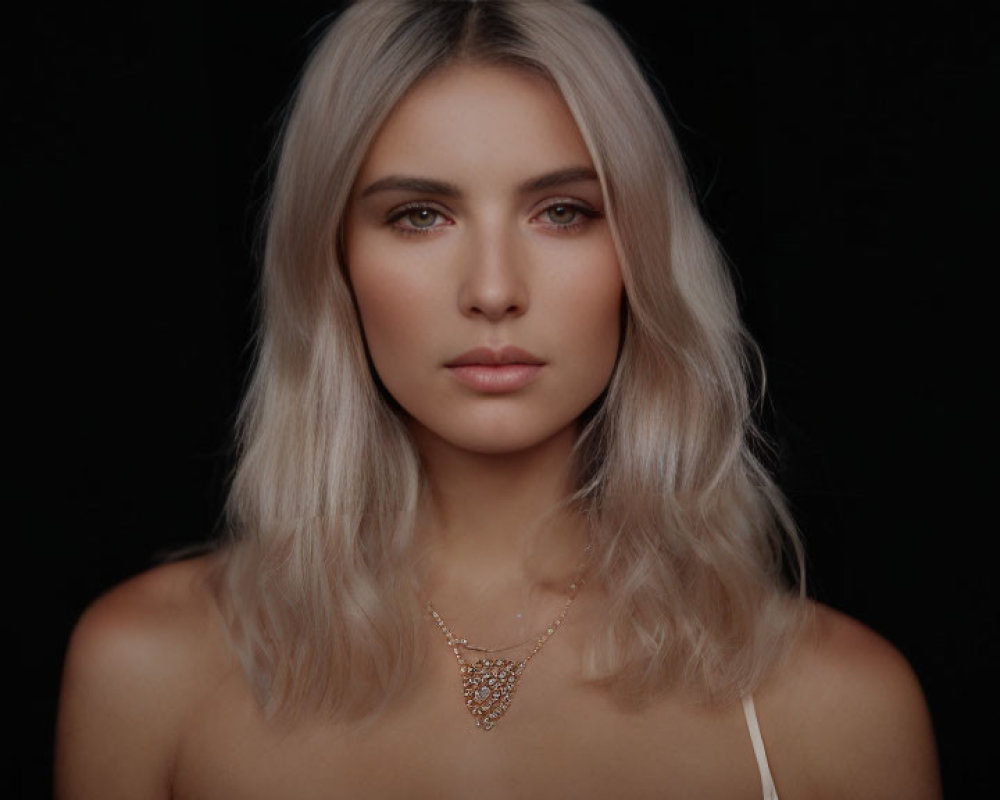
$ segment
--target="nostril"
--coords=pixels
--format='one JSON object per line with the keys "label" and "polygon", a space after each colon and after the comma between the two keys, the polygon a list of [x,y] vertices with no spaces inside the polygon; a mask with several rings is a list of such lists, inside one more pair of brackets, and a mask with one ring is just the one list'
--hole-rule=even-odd
{"label": "nostril", "polygon": [[499,319],[510,316],[520,316],[523,312],[523,306],[517,302],[505,305],[501,304],[494,305],[488,304],[475,304],[468,308],[468,313],[472,315],[485,317],[489,319]]}
{"label": "nostril", "polygon": [[527,307],[526,297],[515,296],[524,293],[507,291],[492,294],[485,292],[473,293],[467,289],[462,293],[466,296],[460,299],[460,304],[465,314],[472,316],[481,316],[490,319],[498,319],[510,316],[518,316],[524,313]]}

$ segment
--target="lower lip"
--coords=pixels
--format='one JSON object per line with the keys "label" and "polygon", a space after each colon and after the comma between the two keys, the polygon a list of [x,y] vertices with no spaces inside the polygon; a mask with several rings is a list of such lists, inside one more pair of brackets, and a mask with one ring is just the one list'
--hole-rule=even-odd
{"label": "lower lip", "polygon": [[493,365],[473,364],[448,367],[452,374],[463,384],[477,391],[485,393],[502,393],[515,391],[527,385],[535,378],[542,368],[542,364],[513,364]]}

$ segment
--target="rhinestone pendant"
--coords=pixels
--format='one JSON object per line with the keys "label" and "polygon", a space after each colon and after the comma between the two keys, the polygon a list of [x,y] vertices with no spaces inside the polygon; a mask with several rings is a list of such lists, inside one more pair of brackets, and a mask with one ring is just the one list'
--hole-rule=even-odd
{"label": "rhinestone pendant", "polygon": [[462,671],[465,703],[476,722],[476,726],[486,731],[491,730],[508,709],[526,662],[499,658],[494,660],[487,658],[463,666]]}

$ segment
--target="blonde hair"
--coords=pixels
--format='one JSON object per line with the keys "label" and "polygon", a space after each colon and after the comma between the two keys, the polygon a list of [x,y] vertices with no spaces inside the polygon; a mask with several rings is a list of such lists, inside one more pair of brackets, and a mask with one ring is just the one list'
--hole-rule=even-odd
{"label": "blonde hair", "polygon": [[628,299],[620,357],[605,396],[582,430],[575,449],[577,489],[572,501],[593,524],[593,577],[608,589],[610,622],[589,646],[584,672],[627,698],[678,685],[712,698],[731,698],[752,688],[793,639],[802,607],[782,583],[783,551],[801,566],[801,549],[780,495],[755,455],[746,353],[752,351],[720,253],[696,210],[679,151],[660,108],[626,46],[603,16],[581,2],[521,0],[361,0],[342,11],[310,58],[285,124],[268,216],[257,365],[238,424],[240,452],[227,509],[232,533],[220,570],[219,593],[239,654],[265,709],[366,715],[399,694],[419,661],[422,623],[408,564],[420,486],[419,462],[403,424],[372,377],[339,246],[339,228],[357,172],[379,127],[409,88],[432,71],[459,61],[507,65],[544,75],[560,90],[582,133],[600,178]]}

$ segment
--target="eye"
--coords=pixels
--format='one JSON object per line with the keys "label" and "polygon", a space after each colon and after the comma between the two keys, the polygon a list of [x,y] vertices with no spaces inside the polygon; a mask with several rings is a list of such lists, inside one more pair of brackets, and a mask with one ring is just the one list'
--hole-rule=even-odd
{"label": "eye", "polygon": [[432,227],[440,215],[437,212],[427,208],[421,208],[408,211],[403,218],[411,225],[416,228],[428,228]]}
{"label": "eye", "polygon": [[427,233],[449,222],[443,213],[430,206],[416,204],[412,204],[395,209],[388,214],[386,224],[395,230],[404,234],[415,233]]}
{"label": "eye", "polygon": [[559,203],[548,208],[543,212],[543,216],[550,222],[556,225],[563,226],[570,225],[576,222],[581,209],[569,204]]}
{"label": "eye", "polygon": [[602,217],[601,212],[581,202],[557,201],[544,207],[534,218],[545,227],[557,232],[566,232],[575,231],[585,228],[590,221]]}

